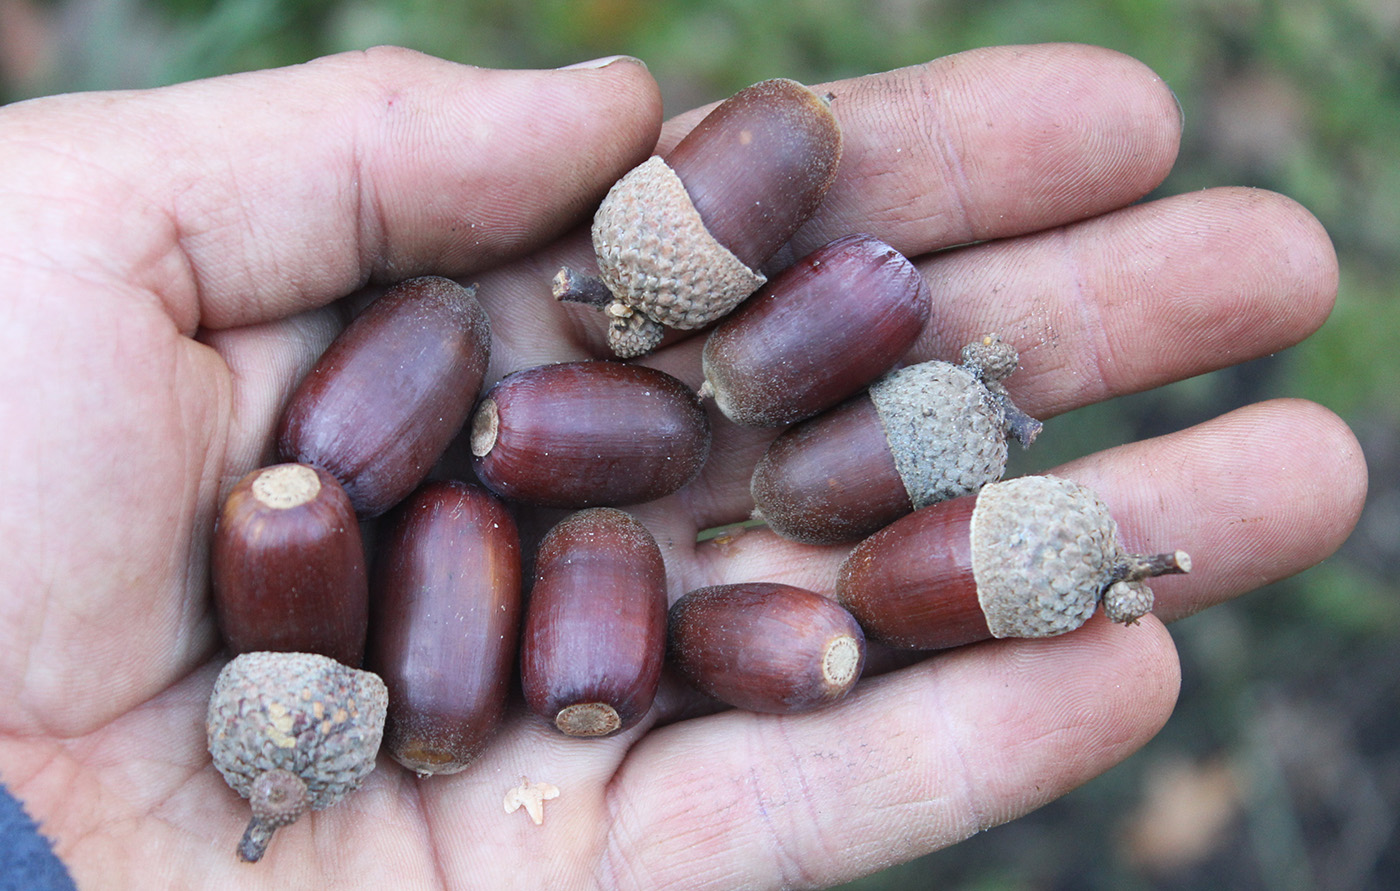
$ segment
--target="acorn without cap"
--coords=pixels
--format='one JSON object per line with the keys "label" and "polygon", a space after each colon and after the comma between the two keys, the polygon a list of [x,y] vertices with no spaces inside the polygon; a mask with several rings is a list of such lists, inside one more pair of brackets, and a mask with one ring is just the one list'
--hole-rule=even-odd
{"label": "acorn without cap", "polygon": [[722,414],[737,423],[752,426],[782,426],[813,416],[858,392],[897,364],[921,334],[931,312],[931,291],[916,267],[891,246],[869,235],[857,234],[836,239],[807,255],[762,288],[709,334],[701,357],[705,381],[699,393],[713,397]]}
{"label": "acorn without cap", "polygon": [[1007,459],[1007,434],[1029,445],[1042,426],[1015,407],[1001,382],[1017,368],[1017,350],[995,335],[987,335],[963,347],[960,365],[936,360],[896,370],[872,385],[867,392],[791,428],[774,440],[756,466],[750,484],[758,515],[778,534],[799,542],[824,544],[858,540],[911,511],[971,492],[1003,475]]}
{"label": "acorn without cap", "polygon": [[605,310],[609,318],[608,342],[621,358],[644,354],[657,346],[666,328],[695,329],[721,318],[766,281],[761,269],[813,214],[833,182],[841,154],[841,132],[827,98],[792,80],[774,79],[751,85],[718,105],[664,159],[655,155],[619,179],[599,207],[591,230],[599,274],[596,278],[565,267],[555,279],[556,298],[591,303]]}
{"label": "acorn without cap", "polygon": [[1182,551],[1153,555],[1128,554],[1119,541],[1117,525],[1102,500],[1089,487],[1054,476],[1028,476],[989,484],[976,493],[927,507],[896,521],[859,544],[838,569],[836,599],[854,614],[871,638],[899,648],[942,649],[991,638],[1054,636],[1080,627],[1102,603],[1110,621],[1132,624],[1152,609],[1153,596],[1145,578],[1190,571],[1190,557]]}
{"label": "acorn without cap", "polygon": [[249,862],[260,860],[275,830],[295,821],[307,811],[328,808],[358,788],[373,769],[384,726],[387,695],[384,683],[373,673],[357,670],[317,654],[257,652],[241,654],[224,666],[217,679],[208,706],[206,722],[207,742],[215,767],[232,788],[251,803],[253,815],[238,846],[238,857]]}

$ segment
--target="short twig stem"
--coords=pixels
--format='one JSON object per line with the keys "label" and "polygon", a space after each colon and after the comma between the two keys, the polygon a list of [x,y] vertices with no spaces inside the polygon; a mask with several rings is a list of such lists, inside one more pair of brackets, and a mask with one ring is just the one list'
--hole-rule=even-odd
{"label": "short twig stem", "polygon": [[561,268],[554,278],[552,285],[554,297],[558,300],[563,301],[583,303],[602,310],[615,301],[615,297],[603,282],[595,276],[587,275],[567,266]]}

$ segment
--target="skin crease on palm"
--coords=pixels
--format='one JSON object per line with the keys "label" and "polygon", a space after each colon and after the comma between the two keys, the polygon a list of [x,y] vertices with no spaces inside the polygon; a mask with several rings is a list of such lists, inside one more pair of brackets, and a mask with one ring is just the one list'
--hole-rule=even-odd
{"label": "skin crease on palm", "polygon": [[[1060,470],[1103,494],[1134,551],[1189,550],[1193,573],[1155,581],[1157,614],[1125,629],[1098,618],[1062,639],[988,642],[868,677],[840,707],[798,717],[683,713],[688,697],[668,685],[651,717],[616,739],[569,741],[517,708],[480,761],[462,775],[419,781],[384,757],[362,791],[279,832],[261,864],[239,864],[233,853],[248,810],[211,767],[202,732],[206,699],[221,662],[207,587],[207,544],[218,500],[243,473],[271,459],[270,432],[287,393],[348,316],[342,297],[419,273],[477,281],[495,330],[490,380],[529,364],[602,355],[602,320],[588,309],[549,300],[549,276],[563,263],[588,262],[582,225],[609,184],[656,148],[673,145],[697,114],[662,125],[657,86],[636,62],[554,72],[489,72],[388,48],[149,92],[58,96],[0,108],[0,541],[0,776],[40,823],[82,888],[753,888],[826,886],[912,858],[1029,811],[1099,774],[1141,746],[1166,722],[1178,691],[1178,660],[1164,624],[1309,567],[1333,552],[1354,526],[1365,494],[1365,464],[1351,431],[1324,407],[1292,399],[1252,405],[1172,435],[1087,456]],[[1019,346],[1023,367],[1010,385],[1018,405],[1041,418],[1273,352],[1303,340],[1325,320],[1337,292],[1337,264],[1326,233],[1307,211],[1279,194],[1226,187],[1141,203],[1174,163],[1182,123],[1170,90],[1142,64],[1103,49],[1060,45],[984,49],[828,86],[847,138],[839,180],[823,209],[792,244],[794,256],[851,231],[871,232],[916,259],[935,292],[934,320],[907,360],[950,356],[970,337],[994,329]],[[748,514],[747,475],[772,432],[738,430],[713,415],[716,445],[703,476],[676,495],[634,510],[663,544],[672,598],[701,585],[763,578],[827,591],[846,548],[798,547],[763,531],[696,546],[695,532]],[[560,787],[540,827],[501,803],[522,775]],[[699,338],[675,341],[645,361],[699,385]]]}

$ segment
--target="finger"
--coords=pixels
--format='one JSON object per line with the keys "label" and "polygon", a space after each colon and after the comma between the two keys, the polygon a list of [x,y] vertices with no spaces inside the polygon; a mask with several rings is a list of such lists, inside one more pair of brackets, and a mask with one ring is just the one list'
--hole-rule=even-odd
{"label": "finger", "polygon": [[1179,672],[1169,635],[1154,621],[1127,628],[1098,621],[1055,640],[995,642],[948,653],[864,683],[839,706],[805,715],[782,717],[732,712],[655,729],[632,750],[609,791],[612,825],[603,860],[603,884],[618,887],[825,887],[934,850],[1026,813],[1101,773],[1145,743],[1168,718],[1179,687]]}
{"label": "finger", "polygon": [[[1023,233],[1079,219],[1136,201],[1165,179],[1177,155],[1181,129],[1181,110],[1164,82],[1141,62],[1104,48],[1072,44],[980,48],[894,71],[813,87],[834,94],[832,107],[842,126],[844,149],[836,183],[816,216],[793,241],[796,257],[850,232],[869,232],[911,256],[946,246]],[[667,122],[660,148],[669,148],[695,125],[706,108]]]}
{"label": "finger", "polygon": [[[1050,471],[1085,483],[1099,493],[1117,521],[1124,544],[1136,553],[1158,553],[1181,549],[1192,555],[1190,574],[1153,579],[1157,615],[1168,622],[1311,567],[1337,550],[1356,524],[1365,497],[1367,473],[1360,447],[1347,425],[1329,410],[1304,400],[1277,400],[1249,406],[1180,432],[1104,451]],[[696,550],[696,574],[684,582],[691,587],[757,579],[784,582],[826,592],[833,591],[837,568],[851,546],[810,547],[787,542],[761,529],[725,542],[701,544]]]}
{"label": "finger", "polygon": [[[948,251],[919,261],[935,297],[930,325],[903,361],[956,360],[961,345],[987,332],[998,332],[1019,349],[1021,365],[1005,384],[1019,408],[1041,419],[1093,402],[1178,380],[1272,353],[1300,342],[1320,326],[1334,305],[1338,280],[1336,256],[1326,232],[1309,212],[1285,196],[1257,190],[1223,188],[1153,201],[1045,232]],[[753,509],[746,483],[741,484],[777,431],[755,433],[716,423],[715,448],[728,456],[724,464],[711,462],[692,488],[691,500],[705,512],[696,517],[701,527],[736,521]],[[657,354],[673,374],[698,363],[698,344],[673,346],[674,357]]]}
{"label": "finger", "polygon": [[[41,255],[81,273],[137,283],[162,297],[185,331],[268,320],[344,296],[371,276],[397,280],[426,270],[451,275],[489,266],[542,243],[582,217],[621,173],[646,156],[654,142],[660,118],[656,86],[642,65],[625,60],[599,69],[509,72],[470,68],[391,47],[327,58],[293,68],[201,81],[146,93],[80,95],[14,106],[3,119],[16,183],[56,183],[30,199],[38,206],[64,208],[61,222],[13,233],[45,248]],[[121,249],[93,257],[92,241]],[[106,113],[114,101],[123,108],[120,117]]]}

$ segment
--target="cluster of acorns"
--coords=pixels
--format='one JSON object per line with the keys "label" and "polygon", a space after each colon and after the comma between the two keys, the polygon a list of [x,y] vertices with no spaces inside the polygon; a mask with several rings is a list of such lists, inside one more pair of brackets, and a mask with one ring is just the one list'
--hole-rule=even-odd
{"label": "cluster of acorns", "polygon": [[[216,608],[224,643],[237,655],[219,676],[208,711],[208,742],[216,767],[254,810],[238,855],[257,861],[276,829],[357,789],[381,748],[419,775],[460,772],[478,756],[501,720],[517,663],[527,705],[567,735],[598,738],[632,726],[651,708],[664,662],[703,693],[740,708],[785,714],[833,703],[850,691],[864,668],[866,636],[898,647],[943,648],[992,637],[1053,635],[1079,627],[1102,602],[1111,619],[1132,623],[1152,606],[1144,578],[1190,568],[1185,554],[1127,555],[1105,506],[1089,489],[1059,478],[1029,477],[1002,482],[1009,435],[1028,445],[1041,426],[1014,407],[1002,383],[1017,367],[1017,351],[991,334],[964,347],[959,363],[935,361],[892,370],[926,327],[932,306],[922,275],[894,249],[865,234],[836,239],[767,281],[761,270],[817,208],[834,178],[842,142],[829,100],[789,80],[755,84],[719,106],[665,158],[652,157],[616,183],[592,226],[599,276],[563,269],[554,281],[555,297],[592,303],[608,314],[608,341],[621,359],[650,352],[670,329],[709,327],[700,393],[659,370],[612,359],[532,367],[504,377],[480,399],[492,338],[474,290],[434,276],[397,284],[345,328],[290,398],[276,437],[281,463],[252,472],[231,490],[218,519],[211,560]],[[711,447],[705,396],[734,423],[787,428],[772,444],[751,477],[756,512],[778,535],[813,544],[861,541],[841,567],[831,597],[788,585],[762,581],[693,590],[669,608],[662,552],[645,526],[618,507],[672,494],[697,476]],[[525,605],[521,545],[508,503],[575,509],[540,541]],[[426,479],[475,408],[469,436],[476,483]],[[387,513],[368,568],[359,520]]]}

